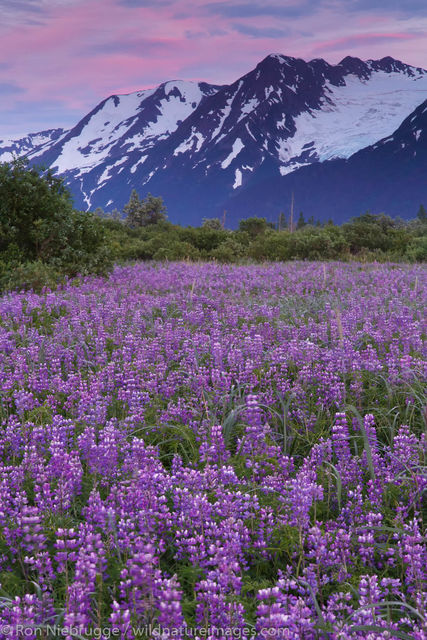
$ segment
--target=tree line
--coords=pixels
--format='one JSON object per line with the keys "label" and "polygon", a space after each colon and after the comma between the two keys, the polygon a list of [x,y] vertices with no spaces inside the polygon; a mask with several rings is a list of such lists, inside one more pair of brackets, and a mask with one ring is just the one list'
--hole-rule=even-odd
{"label": "tree line", "polygon": [[323,224],[310,217],[307,221],[301,213],[295,222],[279,212],[277,223],[268,222],[264,217],[251,217],[240,221],[236,231],[225,228],[224,219],[203,219],[199,227],[185,227],[169,222],[162,198],[148,194],[143,200],[134,189],[122,212],[115,210],[107,215],[100,209],[88,213],[74,210],[69,192],[62,181],[51,172],[30,167],[25,160],[0,164],[0,289],[52,287],[65,278],[89,274],[105,274],[115,262],[139,260],[213,260],[223,262],[306,260],[427,261],[427,212],[422,204],[413,220],[405,221],[384,215],[364,214],[339,226],[330,221]]}

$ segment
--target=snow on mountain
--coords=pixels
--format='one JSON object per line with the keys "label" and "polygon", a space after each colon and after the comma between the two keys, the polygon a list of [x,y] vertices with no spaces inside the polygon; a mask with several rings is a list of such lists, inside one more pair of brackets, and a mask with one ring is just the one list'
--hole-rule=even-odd
{"label": "snow on mountain", "polygon": [[336,158],[348,159],[359,151],[393,135],[403,120],[427,98],[427,71],[407,65],[392,58],[364,61],[347,56],[338,65],[331,65],[322,59],[309,61],[276,54],[266,57],[253,69],[230,85],[217,86],[180,81],[167,82],[156,88],[125,95],[113,95],[102,102],[72,129],[32,148],[30,155],[33,161],[51,167],[64,177],[72,192],[77,206],[85,209],[123,207],[133,187],[143,196],[149,191],[164,197],[171,219],[185,223],[198,223],[205,215],[218,215],[229,201],[245,201],[244,192],[250,192],[270,180],[282,180],[312,165],[319,165]]}
{"label": "snow on mountain", "polygon": [[[369,61],[365,63],[355,58],[345,58],[339,65],[333,66],[322,60],[314,60],[309,63],[285,56],[273,55],[268,57],[251,72],[229,87],[224,87],[191,116],[187,124],[181,128],[181,139],[173,152],[174,157],[182,152],[194,158],[193,167],[203,164],[209,172],[218,163],[223,170],[229,167],[235,144],[239,144],[239,152],[247,147],[247,156],[255,146],[258,165],[268,155],[277,160],[280,173],[285,174],[303,165],[338,157],[347,157],[394,131],[405,116],[427,97],[427,72],[386,58],[381,61]],[[239,162],[246,164],[245,154],[240,154],[238,161],[232,165],[235,171]]]}
{"label": "snow on mountain", "polygon": [[126,167],[126,173],[131,174],[142,165],[149,151],[161,140],[166,138],[195,110],[202,100],[216,92],[217,87],[203,83],[176,81],[169,81],[156,88],[124,95],[113,95],[102,102],[53,146],[42,152],[38,159],[65,176],[80,204],[86,209],[96,205],[92,200],[92,195],[114,175],[119,176]]}
{"label": "snow on mountain", "polygon": [[[253,70],[229,86],[224,86],[201,104],[177,130],[153,149],[138,177],[144,190],[162,194],[180,222],[196,222],[209,213],[221,214],[229,200],[245,189],[257,188],[267,177],[287,175],[305,166],[335,158],[347,158],[359,150],[392,133],[409,113],[427,97],[427,72],[388,58],[378,61],[363,62],[355,58],[345,58],[339,65],[331,65],[320,59],[309,62],[275,54],[266,58]],[[117,185],[116,196],[124,199],[123,186]],[[264,200],[271,197],[270,192],[264,192]]]}
{"label": "snow on mountain", "polygon": [[25,156],[30,156],[35,151],[39,152],[58,140],[64,133],[64,129],[58,128],[44,131],[37,133],[31,133],[23,137],[17,136],[6,139],[0,139],[0,162],[10,162],[14,157]]}
{"label": "snow on mountain", "polygon": [[282,177],[270,172],[255,184],[223,201],[222,206],[227,209],[229,224],[236,225],[244,210],[251,216],[261,211],[271,220],[277,220],[277,212],[282,210],[288,212],[293,193],[296,211],[303,211],[307,220],[312,215],[317,219],[325,221],[329,219],[340,222],[369,211],[373,213],[386,213],[404,218],[414,217],[421,203],[427,203],[427,99],[399,125],[391,135],[359,151],[347,159],[336,159],[306,166]]}
{"label": "snow on mountain", "polygon": [[[383,71],[379,71],[371,76],[369,80],[362,80],[356,75],[347,76],[345,87],[336,87],[329,83],[325,83],[325,96],[319,109],[302,113],[295,118],[296,134],[285,141],[286,151],[284,159],[294,163],[308,151],[310,155],[321,161],[339,157],[347,158],[362,148],[371,145],[380,138],[386,137],[396,129],[402,120],[402,115],[411,111],[427,96],[427,75],[421,73],[415,77],[420,81],[417,85],[413,78],[395,72],[395,77]],[[390,81],[391,76],[393,80],[392,87]]]}
{"label": "snow on mountain", "polygon": [[94,110],[83,127],[79,127],[78,135],[70,134],[63,144],[61,151],[52,166],[61,173],[78,168],[82,174],[104,161],[114,149],[118,142],[124,143],[125,151],[130,152],[134,150],[148,149],[175,130],[180,122],[186,119],[198,105],[204,96],[211,93],[211,88],[194,83],[177,81],[164,83],[159,88],[125,95],[113,95]]}

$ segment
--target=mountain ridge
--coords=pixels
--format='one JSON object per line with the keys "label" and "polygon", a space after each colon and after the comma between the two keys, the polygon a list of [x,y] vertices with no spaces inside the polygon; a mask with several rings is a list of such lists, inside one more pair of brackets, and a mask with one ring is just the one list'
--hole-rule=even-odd
{"label": "mountain ridge", "polygon": [[[164,197],[172,220],[194,224],[232,205],[236,217],[245,217],[247,211],[235,209],[238,202],[246,202],[246,194],[270,184],[281,193],[303,169],[341,159],[345,160],[393,135],[402,123],[427,97],[427,71],[388,57],[364,61],[348,55],[334,66],[319,57],[309,61],[280,54],[269,54],[247,73],[229,85],[211,85],[203,82],[169,81],[154,88],[128,94],[110,96],[102,101],[70,130],[45,136],[43,144],[38,146],[28,140],[21,145],[32,162],[49,166],[65,178],[78,206],[83,209],[122,207],[128,199],[132,187],[142,194],[150,191]],[[265,191],[265,209],[271,209],[272,195]],[[313,180],[317,180],[322,171],[312,170]],[[0,142],[0,153],[7,154]],[[291,180],[278,180],[293,175]]]}

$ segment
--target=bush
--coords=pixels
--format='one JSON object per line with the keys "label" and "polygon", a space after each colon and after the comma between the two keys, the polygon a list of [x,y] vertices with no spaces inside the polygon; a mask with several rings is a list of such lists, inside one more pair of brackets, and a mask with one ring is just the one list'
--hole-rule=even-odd
{"label": "bush", "polygon": [[[40,286],[44,276],[49,287],[55,274],[73,276],[77,274],[105,273],[111,264],[111,257],[107,241],[106,227],[99,218],[93,214],[73,211],[70,194],[61,180],[48,171],[43,174],[38,169],[30,167],[25,160],[19,159],[9,163],[0,164],[0,216],[1,288],[8,288],[22,284],[26,287],[28,282],[34,281],[35,286]],[[16,281],[10,272],[17,269]]]}
{"label": "bush", "polygon": [[39,293],[45,287],[55,289],[57,285],[61,280],[61,273],[53,267],[40,261],[28,262],[17,266],[13,269],[5,268],[0,266],[0,289],[5,290],[26,290],[31,289]]}
{"label": "bush", "polygon": [[51,263],[62,271],[71,276],[78,274],[86,275],[92,273],[105,274],[111,264],[111,255],[106,240],[105,230],[99,218],[90,213],[72,211],[63,225],[62,230],[63,243],[60,247],[60,253],[51,259]]}
{"label": "bush", "polygon": [[221,228],[214,228],[204,225],[201,228],[189,227],[183,229],[179,229],[179,239],[184,242],[188,242],[198,249],[201,255],[208,258],[212,251],[218,248],[221,243],[227,238],[228,232]]}
{"label": "bush", "polygon": [[402,260],[421,261],[426,259],[424,242],[427,232],[427,225],[419,220],[404,222],[383,216],[375,216],[368,214],[355,219],[343,226],[331,224],[314,226],[308,223],[292,233],[288,230],[275,231],[264,219],[256,218],[241,221],[239,229],[234,231],[226,230],[216,224],[210,225],[205,223],[200,227],[182,227],[166,221],[133,229],[119,222],[104,222],[107,232],[108,240],[116,260],[182,259],[214,259],[224,262],[239,262],[249,259],[257,261],[284,261],[292,259],[330,259],[347,260],[352,258],[365,261],[397,261]]}
{"label": "bush", "polygon": [[408,260],[412,262],[427,262],[427,236],[413,238],[411,242],[408,246],[405,255]]}
{"label": "bush", "polygon": [[7,253],[13,246],[14,253],[18,252],[21,259],[33,261],[41,260],[46,263],[52,256],[58,255],[65,240],[64,233],[72,208],[70,197],[61,180],[55,177],[48,171],[43,177],[35,168],[28,168],[26,161],[19,159],[11,163],[0,163],[0,250]]}
{"label": "bush", "polygon": [[200,257],[200,254],[196,247],[187,242],[182,242],[175,240],[168,243],[158,249],[153,256],[155,260],[165,260],[176,261],[185,259],[196,260]]}
{"label": "bush", "polygon": [[341,228],[334,226],[329,226],[321,228],[306,226],[292,234],[290,238],[290,252],[293,257],[312,260],[321,259],[334,259],[339,257],[343,257],[348,250],[348,245]]}
{"label": "bush", "polygon": [[245,248],[236,238],[230,235],[212,252],[212,257],[221,262],[226,263],[236,263],[238,262],[247,255]]}
{"label": "bush", "polygon": [[254,217],[249,217],[251,218],[244,219],[239,222],[239,231],[247,232],[252,240],[258,236],[264,234],[267,230],[271,228],[271,224],[267,222],[266,218]]}
{"label": "bush", "polygon": [[249,246],[249,256],[255,260],[284,261],[290,259],[291,255],[291,245],[290,241],[291,235],[288,231],[279,231],[281,232],[269,233],[259,237]]}
{"label": "bush", "polygon": [[383,214],[379,215],[374,215],[368,213],[353,219],[348,223],[344,224],[342,228],[344,233],[345,238],[352,252],[356,253],[362,249],[374,250],[378,249],[385,251],[393,249],[393,238],[392,231],[396,226],[396,222],[391,218]]}

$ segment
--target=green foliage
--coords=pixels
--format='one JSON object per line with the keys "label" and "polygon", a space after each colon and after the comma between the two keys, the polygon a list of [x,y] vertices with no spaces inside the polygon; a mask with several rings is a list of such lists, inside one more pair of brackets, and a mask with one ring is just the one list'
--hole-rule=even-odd
{"label": "green foliage", "polygon": [[177,240],[173,240],[173,241],[166,243],[155,252],[153,256],[154,260],[166,260],[177,261],[185,259],[189,259],[194,260],[199,258],[200,256],[198,249],[188,242],[181,242]]}
{"label": "green foliage", "polygon": [[424,236],[413,238],[408,246],[405,254],[408,260],[412,262],[427,262],[427,235]]}
{"label": "green foliage", "polygon": [[424,223],[427,223],[427,212],[423,204],[421,204],[418,211],[417,216],[418,220]]}
{"label": "green foliage", "polygon": [[50,170],[44,173],[38,169],[28,166],[27,160],[19,159],[12,162],[0,164],[0,289],[54,286],[62,275],[73,276],[77,274],[104,273],[112,262],[106,238],[106,228],[98,216],[73,210],[70,195],[62,180],[54,176]]}
{"label": "green foliage", "polygon": [[399,226],[397,222],[390,217],[383,214],[379,215],[374,215],[367,213],[343,225],[343,229],[346,240],[349,245],[352,252],[356,252],[362,249],[374,250],[377,249],[384,251],[402,250],[405,246],[408,240],[404,226]]}
{"label": "green foliage", "polygon": [[166,219],[166,210],[161,197],[156,197],[149,193],[145,199],[141,200],[136,190],[133,189],[128,203],[123,207],[123,212],[126,217],[126,222],[130,228],[136,228],[156,224]]}
{"label": "green foliage", "polygon": [[0,264],[0,288],[4,290],[25,290],[32,289],[39,293],[44,287],[55,288],[61,278],[60,272],[53,267],[40,261],[33,262],[28,262],[16,265],[13,269],[8,268],[7,264]]}
{"label": "green foliage", "polygon": [[277,226],[277,230],[280,231],[284,230],[287,228],[287,224],[286,215],[283,213],[285,212],[280,212],[279,214]]}
{"label": "green foliage", "polygon": [[335,226],[329,225],[325,227],[310,227],[305,225],[297,232],[292,234],[290,240],[290,250],[292,257],[311,260],[322,259],[335,259],[339,257],[344,257],[348,251],[348,244],[341,228]]}
{"label": "green foliage", "polygon": [[220,223],[205,221],[201,227],[182,227],[163,220],[157,224],[131,229],[128,225],[109,219],[102,221],[107,229],[110,244],[116,260],[137,260],[164,259],[173,260],[188,259],[217,260],[224,263],[234,263],[249,260],[261,261],[312,260],[344,260],[355,259],[365,261],[427,261],[426,249],[427,225],[418,219],[410,222],[395,220],[384,215],[366,214],[341,226],[329,222],[324,225],[315,222],[313,217],[292,233],[286,228],[279,231],[264,219],[254,217],[241,221],[236,231],[225,230]]}
{"label": "green foliage", "polygon": [[296,228],[299,229],[303,228],[307,223],[306,222],[304,217],[303,212],[300,212],[298,219]]}
{"label": "green foliage", "polygon": [[104,274],[111,263],[109,250],[106,241],[106,235],[104,227],[98,217],[91,213],[72,211],[63,222],[62,229],[63,241],[60,254],[52,258],[51,263],[67,274],[73,276],[79,274],[86,275],[91,273]]}
{"label": "green foliage", "polygon": [[265,233],[272,226],[267,222],[266,218],[255,217],[251,217],[240,221],[239,226],[239,231],[244,231],[248,233],[251,239],[255,239],[256,237]]}
{"label": "green foliage", "polygon": [[219,218],[203,218],[202,221],[202,228],[208,229],[219,230],[223,229],[223,226]]}
{"label": "green foliage", "polygon": [[201,228],[188,227],[186,228],[177,228],[178,236],[181,241],[190,243],[197,248],[201,256],[207,259],[213,251],[218,248],[221,243],[228,237],[229,233],[222,228],[223,227],[217,228],[202,225]]}
{"label": "green foliage", "polygon": [[285,230],[280,232],[264,234],[255,239],[251,244],[249,248],[249,256],[253,259],[259,261],[282,261],[290,259],[292,257],[291,248],[291,235],[289,231]]}
{"label": "green foliage", "polygon": [[9,163],[0,164],[0,252],[16,259],[23,258],[27,260],[45,260],[59,254],[65,239],[64,235],[64,224],[72,210],[70,197],[61,180],[53,176],[51,170],[42,176],[37,169],[28,167],[25,160],[19,159]]}
{"label": "green foliage", "polygon": [[245,256],[245,247],[239,242],[237,238],[230,234],[212,253],[212,257],[220,262],[227,263],[236,263],[242,260]]}

